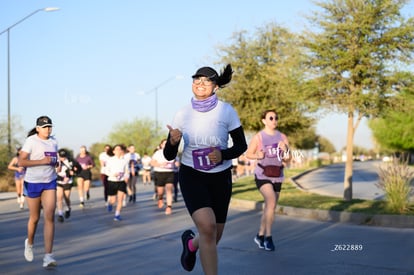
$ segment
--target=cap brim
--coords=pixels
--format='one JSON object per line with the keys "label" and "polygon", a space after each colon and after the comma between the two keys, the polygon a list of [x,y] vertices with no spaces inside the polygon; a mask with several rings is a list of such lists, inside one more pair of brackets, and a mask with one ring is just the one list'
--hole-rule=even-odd
{"label": "cap brim", "polygon": [[196,74],[192,76],[192,78],[203,77],[205,77],[211,80],[212,81],[216,81],[216,79],[214,75],[213,77],[203,74]]}
{"label": "cap brim", "polygon": [[43,128],[47,127],[51,127],[54,125],[50,124],[46,124],[42,125],[38,125],[38,127]]}

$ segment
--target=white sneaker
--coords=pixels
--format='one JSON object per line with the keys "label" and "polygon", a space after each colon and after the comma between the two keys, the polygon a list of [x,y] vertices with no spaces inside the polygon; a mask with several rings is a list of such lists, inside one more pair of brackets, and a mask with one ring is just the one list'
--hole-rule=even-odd
{"label": "white sneaker", "polygon": [[43,259],[43,267],[46,268],[52,268],[57,266],[57,262],[56,261],[53,257],[53,254],[45,254],[44,258]]}
{"label": "white sneaker", "polygon": [[24,209],[24,202],[25,200],[23,196],[21,196],[20,199],[20,209]]}
{"label": "white sneaker", "polygon": [[34,257],[33,254],[33,245],[29,245],[28,243],[28,239],[26,239],[25,242],[25,249],[24,254],[26,261],[31,262],[32,262]]}

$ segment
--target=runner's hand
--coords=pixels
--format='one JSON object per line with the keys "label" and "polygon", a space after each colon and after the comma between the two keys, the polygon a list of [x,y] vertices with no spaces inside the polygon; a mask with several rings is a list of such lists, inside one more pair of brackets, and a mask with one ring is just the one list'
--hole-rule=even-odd
{"label": "runner's hand", "polygon": [[174,129],[169,125],[167,125],[168,130],[169,128],[170,139],[170,143],[171,145],[175,145],[179,143],[181,139],[182,135],[181,131],[178,129]]}

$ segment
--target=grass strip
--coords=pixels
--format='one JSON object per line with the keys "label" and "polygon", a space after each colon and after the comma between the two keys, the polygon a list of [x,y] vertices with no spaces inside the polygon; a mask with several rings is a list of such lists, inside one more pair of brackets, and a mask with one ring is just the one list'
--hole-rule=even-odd
{"label": "grass strip", "polygon": [[[388,209],[386,201],[382,200],[370,200],[354,199],[348,202],[343,200],[342,198],[319,195],[301,190],[291,183],[289,179],[306,171],[306,169],[285,169],[285,180],[282,186],[282,190],[278,204],[280,205],[300,208],[315,209],[341,211],[370,214],[398,214]],[[254,176],[250,175],[237,179],[233,184],[233,198],[258,202],[263,202],[263,198],[256,186],[254,180]],[[414,203],[410,210],[404,215],[414,215]]]}

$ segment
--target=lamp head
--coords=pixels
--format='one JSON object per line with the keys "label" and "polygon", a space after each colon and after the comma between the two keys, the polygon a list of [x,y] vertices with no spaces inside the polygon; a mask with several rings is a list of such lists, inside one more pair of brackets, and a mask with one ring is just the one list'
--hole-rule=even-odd
{"label": "lamp head", "polygon": [[46,7],[48,8],[44,8],[43,11],[48,12],[50,12],[60,10],[60,8],[54,7]]}

